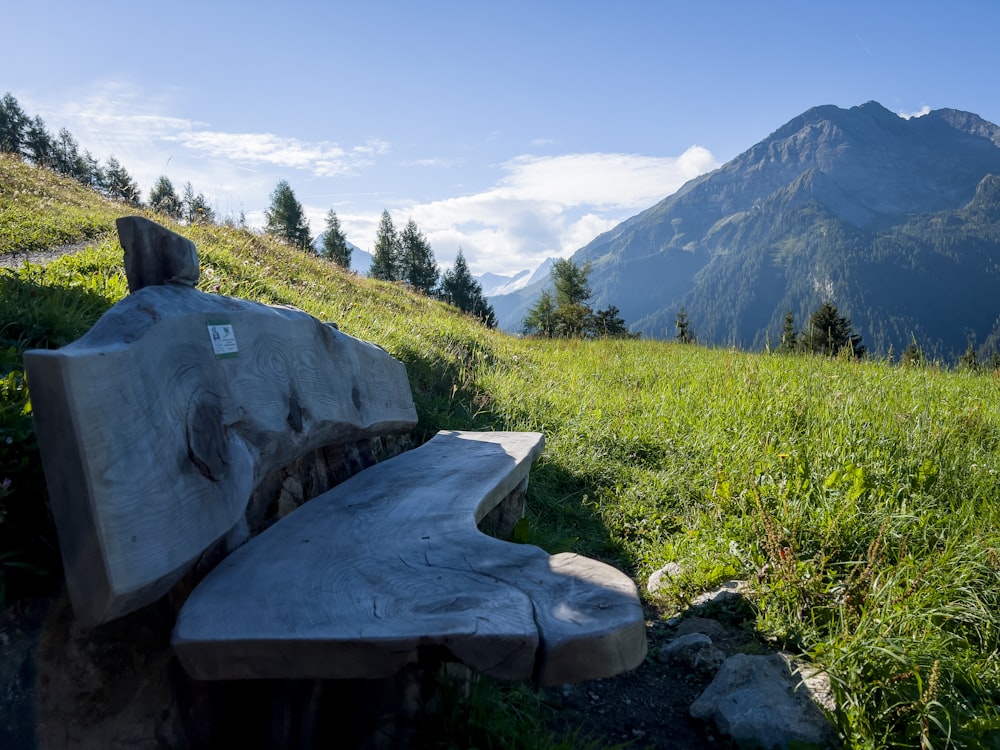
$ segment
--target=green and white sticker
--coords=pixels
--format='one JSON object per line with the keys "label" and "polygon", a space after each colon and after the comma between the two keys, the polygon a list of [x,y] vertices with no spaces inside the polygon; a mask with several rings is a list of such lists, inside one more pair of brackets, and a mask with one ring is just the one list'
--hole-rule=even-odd
{"label": "green and white sticker", "polygon": [[210,321],[207,326],[212,345],[216,358],[229,358],[238,356],[238,348],[233,327],[229,321]]}

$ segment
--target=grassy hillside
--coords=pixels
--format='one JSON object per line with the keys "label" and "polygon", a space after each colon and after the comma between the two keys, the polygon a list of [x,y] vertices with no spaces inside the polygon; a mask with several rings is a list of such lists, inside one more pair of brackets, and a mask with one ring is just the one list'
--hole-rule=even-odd
{"label": "grassy hillside", "polygon": [[[1000,379],[995,376],[796,356],[751,354],[659,342],[525,341],[484,329],[454,310],[390,284],[363,279],[244,231],[214,227],[174,227],[197,243],[202,263],[202,289],[301,308],[353,335],[378,343],[406,364],[419,411],[418,439],[444,428],[544,430],[548,444],[529,484],[529,540],[552,551],[574,550],[619,564],[640,582],[661,565],[676,560],[683,571],[654,603],[666,618],[702,589],[733,577],[751,582],[753,607],[745,622],[766,641],[800,651],[830,672],[841,708],[837,720],[851,747],[1000,747]],[[49,175],[0,158],[0,249],[90,240],[89,249],[42,267],[0,272],[0,479],[11,481],[1,492],[0,567],[18,593],[40,578],[13,565],[51,566],[43,493],[19,357],[25,347],[62,345],[77,336],[126,291],[113,224],[118,208]],[[541,735],[518,726],[522,745]],[[520,702],[511,713],[526,716]]]}

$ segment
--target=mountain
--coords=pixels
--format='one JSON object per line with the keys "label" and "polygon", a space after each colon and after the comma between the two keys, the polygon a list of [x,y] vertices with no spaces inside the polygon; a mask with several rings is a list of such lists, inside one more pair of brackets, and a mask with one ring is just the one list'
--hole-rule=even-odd
{"label": "mountain", "polygon": [[481,275],[476,278],[480,285],[485,296],[492,296],[506,294],[516,291],[524,286],[529,280],[531,276],[531,270],[525,269],[511,276],[500,275],[488,272]]}
{"label": "mountain", "polygon": [[[601,235],[573,255],[574,263],[590,262],[594,308],[616,305],[632,328],[652,337],[673,338],[677,312],[683,307],[700,343],[759,349],[778,340],[784,315],[791,310],[799,327],[828,298],[848,317],[872,353],[898,352],[914,340],[929,354],[951,358],[972,340],[984,351],[1000,341],[1000,228],[996,225],[1000,212],[1000,128],[974,114],[951,109],[939,109],[919,118],[903,119],[873,101],[847,110],[830,105],[811,108],[720,168],[690,181],[673,195]],[[527,309],[539,288],[521,291],[517,300],[490,299],[494,307]],[[497,313],[503,327],[515,327]]]}

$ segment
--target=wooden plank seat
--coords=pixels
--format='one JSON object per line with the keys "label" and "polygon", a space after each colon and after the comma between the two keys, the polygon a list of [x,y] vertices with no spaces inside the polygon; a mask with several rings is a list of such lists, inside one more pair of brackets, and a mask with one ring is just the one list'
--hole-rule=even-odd
{"label": "wooden plank seat", "polygon": [[177,585],[214,548],[225,556],[192,591],[177,615],[172,644],[184,668],[196,679],[265,678],[381,678],[431,653],[496,677],[558,683],[608,676],[637,666],[646,654],[644,619],[635,586],[627,576],[608,565],[572,554],[550,556],[538,547],[505,542],[482,533],[476,524],[524,492],[530,467],[544,445],[540,433],[443,432],[421,446],[365,469],[307,502],[246,542],[260,522],[260,486],[310,452],[411,431],[417,420],[404,366],[378,347],[356,339],[300,311],[198,292],[195,248],[188,241],[142,218],[118,220],[132,293],[113,307],[83,338],[60,350],[27,352],[25,358],[36,425],[70,596],[78,619],[87,625],[106,622],[184,588]]}

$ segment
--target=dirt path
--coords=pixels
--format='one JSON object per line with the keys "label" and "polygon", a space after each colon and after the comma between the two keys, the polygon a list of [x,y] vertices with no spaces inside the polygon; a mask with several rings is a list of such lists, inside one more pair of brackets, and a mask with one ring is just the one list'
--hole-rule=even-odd
{"label": "dirt path", "polygon": [[0,254],[0,268],[20,268],[26,264],[39,265],[47,263],[61,256],[79,251],[93,245],[95,241],[87,241],[83,242],[68,244],[44,250]]}

